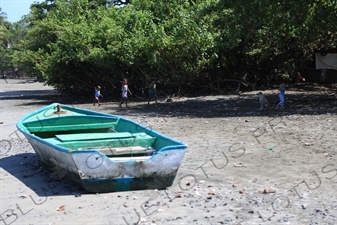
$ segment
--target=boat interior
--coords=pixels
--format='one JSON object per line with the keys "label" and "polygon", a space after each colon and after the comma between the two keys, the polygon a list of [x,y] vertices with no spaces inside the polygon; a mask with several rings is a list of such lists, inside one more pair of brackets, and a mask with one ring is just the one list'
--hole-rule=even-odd
{"label": "boat interior", "polygon": [[123,161],[130,160],[141,161],[148,159],[156,150],[160,146],[156,144],[157,137],[149,135],[149,130],[137,128],[135,124],[119,121],[119,117],[115,119],[106,117],[90,117],[90,122],[88,122],[88,117],[75,116],[73,117],[69,116],[57,120],[53,118],[41,120],[29,121],[22,123],[30,133],[43,139],[51,144],[63,147],[73,151],[97,150],[114,160]]}

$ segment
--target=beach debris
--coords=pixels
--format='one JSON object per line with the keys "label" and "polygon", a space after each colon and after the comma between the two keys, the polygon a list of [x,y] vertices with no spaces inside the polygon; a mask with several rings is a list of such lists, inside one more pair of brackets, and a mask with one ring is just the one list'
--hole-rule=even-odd
{"label": "beach debris", "polygon": [[24,199],[28,197],[26,195],[22,195],[18,197],[22,199]]}
{"label": "beach debris", "polygon": [[239,193],[242,194],[248,194],[248,192],[244,190],[240,190]]}
{"label": "beach debris", "polygon": [[57,208],[56,207],[56,211],[65,211],[65,205],[63,205]]}
{"label": "beach debris", "polygon": [[245,167],[240,163],[238,164],[234,163],[232,164],[236,167]]}
{"label": "beach debris", "polygon": [[311,146],[315,144],[311,143],[306,143],[303,145],[307,146]]}
{"label": "beach debris", "polygon": [[73,193],[75,197],[81,197],[81,193]]}
{"label": "beach debris", "polygon": [[216,195],[216,194],[215,190],[210,190],[212,191],[208,192],[208,195]]}
{"label": "beach debris", "polygon": [[139,222],[142,223],[146,222],[147,221],[146,218],[140,218]]}
{"label": "beach debris", "polygon": [[164,210],[159,208],[157,211],[160,212],[164,212]]}
{"label": "beach debris", "polygon": [[180,192],[176,193],[175,198],[182,198],[182,194],[183,193]]}
{"label": "beach debris", "polygon": [[1,122],[0,120],[0,124],[3,124],[2,120]]}
{"label": "beach debris", "polygon": [[264,189],[263,191],[259,191],[259,193],[264,194],[275,193],[276,191],[271,189],[269,190]]}

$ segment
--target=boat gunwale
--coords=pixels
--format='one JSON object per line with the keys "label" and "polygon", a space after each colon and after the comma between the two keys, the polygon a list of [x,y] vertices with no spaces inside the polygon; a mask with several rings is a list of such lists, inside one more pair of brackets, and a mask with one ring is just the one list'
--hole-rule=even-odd
{"label": "boat gunwale", "polygon": [[[42,122],[40,121],[47,122],[51,120],[62,119],[62,118],[56,117],[49,117],[47,118],[42,119],[38,118],[38,119],[25,122],[22,123],[23,125],[28,126],[37,122]],[[90,118],[99,119],[115,119],[115,118],[106,116],[92,115],[90,115]],[[70,115],[66,117],[63,118],[75,118],[77,119],[80,118],[88,118],[88,115]],[[117,116],[116,119],[116,121],[113,121],[117,123],[119,119]],[[37,114],[39,114],[38,112]]]}
{"label": "boat gunwale", "polygon": [[54,103],[47,106],[43,107],[28,114],[19,120],[16,125],[19,131],[20,131],[31,138],[48,146],[56,150],[66,153],[78,153],[82,152],[90,153],[92,150],[92,153],[97,153],[109,158],[109,157],[102,153],[98,149],[86,150],[74,150],[64,147],[53,144],[31,133],[28,129],[23,122],[29,118],[46,110],[53,108],[54,106],[61,105],[62,108],[70,110],[70,108],[75,110],[78,112],[86,112],[90,115],[87,116],[97,115],[95,116],[102,116],[116,119],[119,121],[123,121],[130,123],[147,131],[147,135],[149,135],[158,138],[165,139],[174,143],[174,145],[166,146],[162,148],[157,150],[156,153],[160,154],[160,152],[164,153],[163,152],[171,150],[185,150],[188,146],[182,142],[169,137],[154,130],[148,128],[141,124],[137,122],[123,117],[89,110],[75,107],[72,107],[58,103]]}

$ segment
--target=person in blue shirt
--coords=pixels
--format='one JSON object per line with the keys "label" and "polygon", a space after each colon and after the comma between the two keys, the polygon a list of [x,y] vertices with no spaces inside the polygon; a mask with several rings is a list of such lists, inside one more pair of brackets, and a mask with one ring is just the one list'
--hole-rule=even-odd
{"label": "person in blue shirt", "polygon": [[93,106],[94,104],[95,106],[96,101],[98,104],[99,107],[100,105],[99,99],[104,96],[100,93],[101,88],[102,87],[99,86],[95,87],[95,94],[94,98],[95,97]]}
{"label": "person in blue shirt", "polygon": [[284,101],[285,96],[284,98],[285,92],[285,85],[286,84],[282,83],[281,84],[279,87],[279,99],[280,101],[277,106],[281,107],[282,109],[284,108],[284,104],[285,100]]}

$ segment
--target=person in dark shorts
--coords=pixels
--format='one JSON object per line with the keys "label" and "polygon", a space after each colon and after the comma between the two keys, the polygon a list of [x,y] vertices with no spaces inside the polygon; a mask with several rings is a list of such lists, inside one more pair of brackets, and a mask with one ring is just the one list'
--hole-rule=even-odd
{"label": "person in dark shorts", "polygon": [[153,80],[149,86],[149,92],[148,105],[152,99],[154,99],[156,104],[157,104],[157,100],[156,85],[156,80]]}

